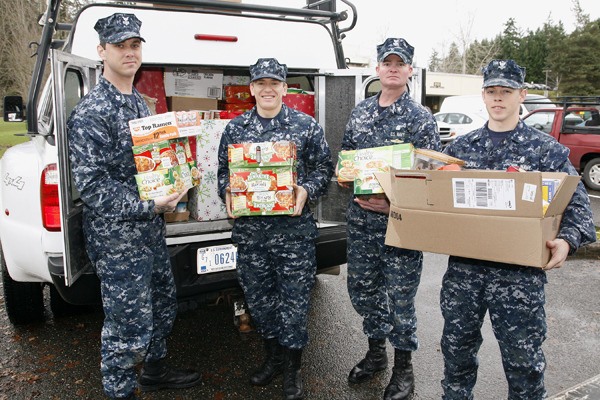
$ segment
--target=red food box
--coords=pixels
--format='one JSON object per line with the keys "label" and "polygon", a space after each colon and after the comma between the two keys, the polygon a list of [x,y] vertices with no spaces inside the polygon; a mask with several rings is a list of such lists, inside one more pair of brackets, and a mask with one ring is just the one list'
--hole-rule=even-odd
{"label": "red food box", "polygon": [[228,145],[228,159],[230,167],[253,167],[266,166],[289,165],[294,165],[297,157],[296,152],[296,146],[294,142],[290,141],[279,141],[275,142],[244,143],[232,144]]}
{"label": "red food box", "polygon": [[249,85],[228,85],[224,86],[225,98],[226,103],[230,104],[249,103],[255,103],[255,98],[252,96]]}
{"label": "red food box", "polygon": [[230,189],[232,193],[247,192],[276,191],[287,190],[293,190],[293,185],[297,180],[297,173],[294,166],[280,166],[278,167],[257,168],[251,167],[231,168],[229,172]]}
{"label": "red food box", "polygon": [[274,215],[289,215],[294,213],[295,207],[295,201],[294,192],[290,190],[285,190],[281,191],[248,192],[236,193],[232,193],[232,212],[234,216],[251,216]]}

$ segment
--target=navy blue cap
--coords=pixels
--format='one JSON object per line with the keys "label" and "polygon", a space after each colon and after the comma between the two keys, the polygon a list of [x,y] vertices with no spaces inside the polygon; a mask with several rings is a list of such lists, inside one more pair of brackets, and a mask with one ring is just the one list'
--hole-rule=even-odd
{"label": "navy blue cap", "polygon": [[412,60],[414,53],[414,47],[407,43],[405,39],[399,38],[388,38],[381,44],[377,46],[377,61],[380,62],[384,60],[388,56],[392,54],[396,54],[403,60],[405,64],[412,64]]}
{"label": "navy blue cap", "polygon": [[287,67],[285,64],[281,64],[274,58],[259,58],[256,63],[250,66],[250,73],[251,77],[250,81],[252,82],[259,79],[266,78],[270,78],[285,82],[287,74]]}
{"label": "navy blue cap", "polygon": [[523,88],[525,76],[525,68],[521,67],[513,60],[492,60],[487,66],[483,68],[483,88],[494,86],[508,87],[509,88],[518,89]]}
{"label": "navy blue cap", "polygon": [[142,22],[133,14],[116,13],[110,16],[100,19],[95,24],[94,29],[98,32],[99,36],[100,42],[105,43],[120,43],[131,38],[139,38],[143,41],[145,41],[140,34],[140,30]]}

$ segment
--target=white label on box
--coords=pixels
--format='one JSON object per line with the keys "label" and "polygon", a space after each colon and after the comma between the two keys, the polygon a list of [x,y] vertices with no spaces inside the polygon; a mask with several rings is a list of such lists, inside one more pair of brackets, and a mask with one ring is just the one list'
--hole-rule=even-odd
{"label": "white label on box", "polygon": [[223,74],[219,72],[193,68],[167,68],[164,77],[165,91],[167,97],[174,96],[222,99]]}
{"label": "white label on box", "polygon": [[524,186],[522,198],[523,201],[534,202],[536,193],[537,191],[537,186],[532,184],[527,184],[527,182]]}
{"label": "white label on box", "polygon": [[236,269],[237,251],[237,247],[231,244],[215,246],[204,248],[199,248],[197,252],[197,273],[202,274],[220,271],[231,270]]}
{"label": "white label on box", "polygon": [[487,209],[494,210],[515,210],[516,206],[515,181],[512,179],[490,179],[468,178],[452,178],[454,208],[461,208]]}

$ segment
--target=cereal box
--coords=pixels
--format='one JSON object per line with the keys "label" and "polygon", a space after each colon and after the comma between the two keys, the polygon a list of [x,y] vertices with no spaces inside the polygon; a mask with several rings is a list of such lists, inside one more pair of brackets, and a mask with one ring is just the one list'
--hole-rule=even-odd
{"label": "cereal box", "polygon": [[237,193],[232,193],[232,211],[233,215],[238,216],[281,215],[289,215],[294,213],[295,203],[295,199],[293,191],[289,190],[284,190],[280,191],[245,192]]}
{"label": "cereal box", "polygon": [[243,143],[235,144],[230,144],[228,148],[228,159],[230,167],[255,167],[285,165],[294,165],[296,160],[296,146],[294,142],[288,141],[280,141],[276,142]]}
{"label": "cereal box", "polygon": [[230,168],[230,187],[232,192],[255,192],[284,190],[294,190],[292,185],[296,183],[297,175],[295,167],[291,166],[282,166],[278,167],[254,168],[245,167]]}
{"label": "cereal box", "polygon": [[181,137],[196,135],[199,133],[199,121],[203,118],[198,111],[178,111],[176,112],[170,112],[154,115],[129,121],[129,125],[133,143],[135,146]]}
{"label": "cereal box", "polygon": [[354,185],[354,194],[368,194],[385,193],[374,175],[375,172],[382,172],[389,171],[390,167],[401,169],[411,169],[414,159],[414,150],[413,145],[406,143],[356,150],[342,151],[339,153],[337,166],[338,170],[338,181],[343,182],[352,182]]}

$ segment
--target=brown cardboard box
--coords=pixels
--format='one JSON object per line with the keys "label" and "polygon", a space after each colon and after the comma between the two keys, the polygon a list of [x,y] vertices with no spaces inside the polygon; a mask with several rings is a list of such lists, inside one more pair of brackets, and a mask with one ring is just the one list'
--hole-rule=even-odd
{"label": "brown cardboard box", "polygon": [[189,210],[184,212],[168,212],[164,213],[165,222],[169,223],[174,222],[181,222],[188,221],[189,219],[190,214]]}
{"label": "brown cardboard box", "polygon": [[189,97],[172,96],[167,98],[167,106],[170,111],[179,111],[202,110],[206,111],[210,110],[214,110],[218,108],[218,99],[201,98]]}
{"label": "brown cardboard box", "polygon": [[[580,178],[562,173],[485,171],[479,170],[449,171],[424,171],[391,169],[390,173],[376,173],[391,203],[390,215],[386,236],[386,244],[404,248],[506,263],[536,267],[544,267],[550,259],[550,253],[545,245],[545,241],[554,239],[558,232],[562,215],[575,190]],[[542,178],[560,179],[561,183],[544,215]]]}

